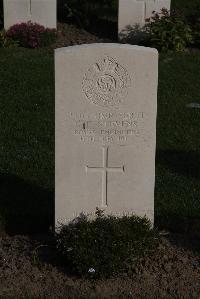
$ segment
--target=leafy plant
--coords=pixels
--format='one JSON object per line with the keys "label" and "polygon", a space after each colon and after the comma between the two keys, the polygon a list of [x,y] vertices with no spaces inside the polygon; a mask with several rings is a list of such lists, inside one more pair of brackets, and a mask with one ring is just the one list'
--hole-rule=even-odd
{"label": "leafy plant", "polygon": [[176,12],[172,12],[170,16],[169,12],[165,9],[162,9],[160,13],[153,12],[153,16],[149,19],[147,19],[146,30],[149,35],[149,39],[150,45],[158,49],[159,51],[166,52],[170,51],[181,52],[185,51],[186,47],[191,44],[193,40],[192,31],[189,25],[186,20],[181,14]]}
{"label": "leafy plant", "polygon": [[95,219],[89,220],[84,214],[67,225],[63,225],[56,237],[58,250],[62,256],[63,262],[71,271],[77,274],[92,277],[106,277],[125,270],[127,265],[136,261],[138,257],[145,254],[148,251],[154,249],[158,242],[158,235],[156,231],[152,229],[150,221],[146,218],[142,218],[135,216],[124,216],[120,218],[112,216],[104,216],[98,209]]}
{"label": "leafy plant", "polygon": [[8,31],[6,33],[6,37],[18,43],[20,45],[19,46],[31,48],[36,48],[48,46],[55,42],[56,38],[56,30],[54,29],[45,28],[45,27],[36,23],[32,23],[30,20],[29,22],[25,23],[16,24],[10,27]]}
{"label": "leafy plant", "polygon": [[0,31],[0,48],[2,47],[4,48],[13,47],[18,45],[17,42],[16,42],[10,38],[6,35],[6,31],[4,29]]}

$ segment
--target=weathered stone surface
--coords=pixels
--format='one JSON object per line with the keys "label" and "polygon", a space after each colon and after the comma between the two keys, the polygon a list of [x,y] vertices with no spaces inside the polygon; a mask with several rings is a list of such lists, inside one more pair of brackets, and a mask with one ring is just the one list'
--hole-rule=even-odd
{"label": "weathered stone surface", "polygon": [[144,22],[146,18],[148,18],[152,16],[152,12],[155,11],[160,13],[162,8],[167,8],[165,9],[170,10],[171,2],[171,0],[153,0],[155,1],[150,0],[146,0],[146,9]]}
{"label": "weathered stone surface", "polygon": [[16,0],[4,0],[3,4],[4,6],[4,28],[7,29],[11,26],[18,23],[25,22],[31,20],[30,9],[30,1],[26,0],[20,0],[22,1]]}
{"label": "weathered stone surface", "polygon": [[57,26],[57,1],[55,0],[31,0],[32,2],[32,21],[36,22],[48,28],[56,28]]}
{"label": "weathered stone surface", "polygon": [[56,28],[57,26],[57,1],[55,0],[4,0],[4,28],[7,29],[11,26],[18,23],[26,22],[30,21],[38,23],[46,27],[51,28]]}
{"label": "weathered stone surface", "polygon": [[118,23],[118,27],[119,33],[123,30],[125,30],[127,26],[131,26],[139,24],[144,24],[145,16],[145,3],[144,1],[126,0],[119,0],[119,8]]}
{"label": "weathered stone surface", "polygon": [[153,222],[154,208],[154,185],[156,130],[156,122],[158,55],[155,49],[128,45],[108,44],[95,44],[63,48],[55,50],[56,126],[56,185],[55,214],[56,222],[63,222],[71,220],[82,212],[87,213],[95,213],[96,207],[104,209],[106,213],[118,215],[128,214],[147,215]]}

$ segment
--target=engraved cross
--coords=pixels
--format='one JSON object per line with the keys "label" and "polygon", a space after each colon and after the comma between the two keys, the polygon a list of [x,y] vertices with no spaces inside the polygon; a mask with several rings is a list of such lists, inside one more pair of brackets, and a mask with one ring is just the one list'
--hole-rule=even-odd
{"label": "engraved cross", "polygon": [[101,200],[102,200],[101,204],[101,208],[105,208],[108,206],[107,195],[107,187],[108,183],[107,178],[109,172],[113,172],[124,173],[125,168],[124,165],[120,167],[108,167],[108,147],[104,147],[106,146],[102,147],[103,159],[103,163],[102,167],[90,166],[87,165],[86,168],[86,172],[101,172],[102,174],[102,193]]}

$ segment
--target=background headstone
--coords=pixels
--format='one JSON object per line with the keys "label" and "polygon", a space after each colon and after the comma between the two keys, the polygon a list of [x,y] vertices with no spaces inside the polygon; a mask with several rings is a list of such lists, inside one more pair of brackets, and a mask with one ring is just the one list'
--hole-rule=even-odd
{"label": "background headstone", "polygon": [[33,21],[42,25],[48,28],[56,28],[57,26],[57,0],[32,0],[32,21]]}
{"label": "background headstone", "polygon": [[4,28],[7,29],[11,26],[18,23],[25,22],[29,21],[31,19],[29,1],[27,0],[20,0],[22,1],[16,0],[4,0],[3,4],[4,10]]}
{"label": "background headstone", "polygon": [[56,223],[68,221],[76,217],[81,213],[94,213],[97,207],[110,214],[120,215],[133,213],[142,216],[147,215],[153,222],[154,208],[154,180],[156,132],[156,122],[158,55],[155,49],[129,45],[107,44],[94,44],[64,48],[55,50],[56,127],[56,187],[55,210]]}
{"label": "background headstone", "polygon": [[171,0],[119,0],[119,9],[118,22],[118,26],[119,38],[121,33],[125,30],[126,33],[126,28],[130,26],[134,28],[138,26],[143,27],[145,23],[145,19],[146,19],[152,16],[152,12],[155,11],[160,13],[162,8],[167,8],[165,9],[170,10]]}
{"label": "background headstone", "polygon": [[55,0],[4,0],[4,28],[7,29],[11,26],[18,23],[26,22],[30,21],[38,23],[48,28],[56,28],[57,26],[57,1]]}

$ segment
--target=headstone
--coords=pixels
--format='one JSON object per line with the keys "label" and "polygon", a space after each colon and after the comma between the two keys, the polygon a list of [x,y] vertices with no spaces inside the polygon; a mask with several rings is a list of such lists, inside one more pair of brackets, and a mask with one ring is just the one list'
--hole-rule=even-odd
{"label": "headstone", "polygon": [[145,25],[145,21],[146,19],[151,17],[153,11],[160,13],[162,8],[166,8],[169,12],[170,10],[171,0],[119,0],[119,6],[118,27],[119,37],[124,35],[128,32],[127,28],[132,27],[133,29],[138,27],[141,28]]}
{"label": "headstone", "polygon": [[26,22],[30,21],[38,23],[48,28],[56,28],[57,26],[57,1],[55,0],[4,0],[4,28],[7,29],[11,26],[18,23]]}
{"label": "headstone", "polygon": [[28,0],[20,0],[22,1],[16,0],[4,0],[3,4],[4,8],[4,28],[7,29],[11,26],[18,23],[25,22],[26,22],[31,19],[30,12],[29,4]]}
{"label": "headstone", "polygon": [[153,223],[154,213],[154,194],[156,123],[158,55],[155,49],[129,45],[109,44],[94,44],[55,49],[55,81],[56,103],[56,143],[55,147],[56,177],[55,215],[56,223],[66,223],[83,213],[92,215],[98,207],[106,213],[121,216],[125,214],[135,214],[141,216],[146,215]]}
{"label": "headstone", "polygon": [[33,21],[42,25],[48,28],[56,28],[57,26],[57,0],[31,0],[32,2],[32,7],[31,11],[32,15],[32,21]]}

